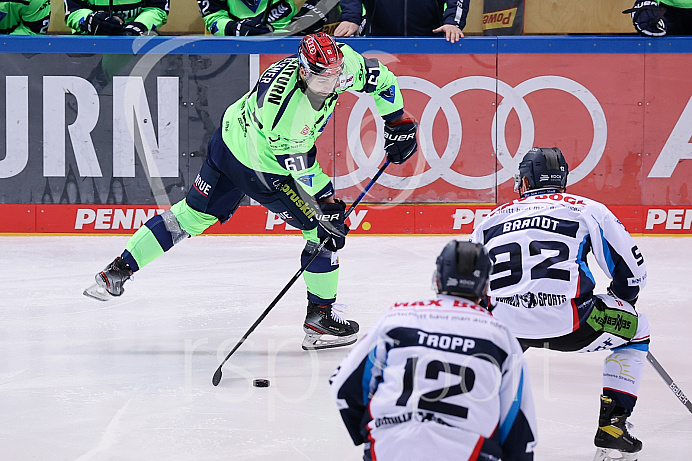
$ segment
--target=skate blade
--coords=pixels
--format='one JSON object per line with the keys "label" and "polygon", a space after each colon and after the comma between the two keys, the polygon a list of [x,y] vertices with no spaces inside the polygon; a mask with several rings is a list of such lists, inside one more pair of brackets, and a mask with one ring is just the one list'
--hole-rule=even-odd
{"label": "skate blade", "polygon": [[114,297],[108,293],[105,289],[101,287],[97,284],[93,284],[93,285],[87,288],[83,291],[83,295],[100,301],[108,301],[113,299]]}
{"label": "skate blade", "polygon": [[597,448],[595,456],[594,461],[639,461],[639,452],[634,453],[630,453],[622,452],[618,450],[614,449],[602,448]]}
{"label": "skate blade", "polygon": [[314,334],[306,334],[302,344],[302,350],[318,350],[337,347],[346,346],[353,344],[357,341],[357,336],[356,334],[345,336],[337,336]]}

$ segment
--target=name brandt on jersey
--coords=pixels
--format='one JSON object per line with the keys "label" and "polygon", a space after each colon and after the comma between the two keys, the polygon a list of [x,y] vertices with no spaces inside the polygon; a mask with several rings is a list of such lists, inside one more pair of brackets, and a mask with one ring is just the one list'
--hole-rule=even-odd
{"label": "name brandt on jersey", "polygon": [[556,219],[539,216],[526,218],[508,221],[503,224],[503,232],[507,232],[529,228],[538,228],[555,231],[559,223]]}
{"label": "name brandt on jersey", "polygon": [[579,229],[579,222],[545,216],[533,216],[511,220],[493,226],[483,232],[486,243],[493,238],[508,233],[526,229],[539,229],[575,238]]}
{"label": "name brandt on jersey", "polygon": [[541,292],[537,293],[527,292],[529,293],[519,294],[509,297],[497,297],[496,301],[516,307],[521,307],[530,309],[536,307],[555,306],[559,306],[567,302],[567,295],[545,293]]}

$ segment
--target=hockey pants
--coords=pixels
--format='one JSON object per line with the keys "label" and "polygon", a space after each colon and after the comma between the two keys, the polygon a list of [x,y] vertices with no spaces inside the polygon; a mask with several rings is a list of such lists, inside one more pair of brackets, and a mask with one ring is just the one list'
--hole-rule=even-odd
{"label": "hockey pants", "polygon": [[[236,160],[226,146],[218,129],[210,140],[207,158],[185,199],[175,204],[167,211],[150,219],[130,238],[122,255],[133,271],[137,271],[167,251],[185,238],[198,235],[219,220],[222,224],[231,217],[245,196],[249,196],[280,217],[288,224],[302,231],[306,244],[301,255],[301,264],[305,264],[318,244],[316,210],[310,197],[303,197],[306,193],[289,177],[257,172],[246,167]],[[330,304],[336,300],[339,267],[336,253],[323,249],[318,256],[303,273],[309,300],[318,304]],[[318,196],[326,196],[332,188],[331,182]]]}

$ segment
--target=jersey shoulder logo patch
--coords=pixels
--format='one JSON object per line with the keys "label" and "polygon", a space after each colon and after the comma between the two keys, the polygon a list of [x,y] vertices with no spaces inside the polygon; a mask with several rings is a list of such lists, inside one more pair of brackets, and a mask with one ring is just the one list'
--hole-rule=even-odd
{"label": "jersey shoulder logo patch", "polygon": [[387,89],[379,93],[380,98],[381,97],[390,103],[394,103],[395,95],[395,89],[394,84]]}
{"label": "jersey shoulder logo patch", "polygon": [[309,187],[312,187],[313,183],[314,174],[310,174],[308,175],[300,176],[297,180]]}
{"label": "jersey shoulder logo patch", "polygon": [[337,87],[337,89],[346,89],[352,86],[354,82],[354,74],[350,73],[352,74],[343,74],[339,76],[339,81]]}

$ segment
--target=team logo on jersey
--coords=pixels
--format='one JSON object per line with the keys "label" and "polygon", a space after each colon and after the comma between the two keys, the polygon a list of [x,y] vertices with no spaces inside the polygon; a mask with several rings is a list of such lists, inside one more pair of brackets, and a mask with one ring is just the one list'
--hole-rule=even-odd
{"label": "team logo on jersey", "polygon": [[307,124],[305,126],[301,131],[300,133],[305,136],[309,134],[310,133],[310,129]]}
{"label": "team logo on jersey", "polygon": [[354,81],[354,74],[341,74],[339,77],[339,81],[337,87],[337,88],[342,89],[346,89],[352,86]]}
{"label": "team logo on jersey", "polygon": [[308,175],[300,176],[297,180],[309,187],[313,187],[313,179],[315,175],[314,174],[310,174]]}
{"label": "team logo on jersey", "polygon": [[390,103],[394,103],[395,95],[395,89],[394,84],[387,89],[386,90],[379,93],[380,98],[381,97]]}
{"label": "team logo on jersey", "polygon": [[497,297],[496,300],[514,307],[530,309],[537,307],[544,307],[559,306],[568,301],[566,295],[546,293],[541,292],[537,293],[527,292],[528,293],[514,295],[510,297]]}

